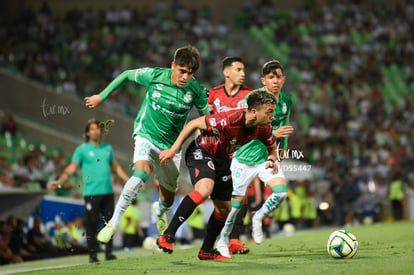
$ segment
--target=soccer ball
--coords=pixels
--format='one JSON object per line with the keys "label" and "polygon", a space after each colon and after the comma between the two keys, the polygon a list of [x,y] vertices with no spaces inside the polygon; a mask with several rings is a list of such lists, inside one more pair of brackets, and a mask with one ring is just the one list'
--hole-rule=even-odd
{"label": "soccer ball", "polygon": [[158,248],[158,246],[157,246],[155,238],[154,238],[150,236],[146,237],[143,241],[143,248],[147,250],[154,250]]}
{"label": "soccer ball", "polygon": [[357,253],[358,247],[358,242],[355,236],[351,233],[345,230],[336,230],[329,236],[327,244],[327,250],[330,256],[336,259],[348,258],[352,258]]}

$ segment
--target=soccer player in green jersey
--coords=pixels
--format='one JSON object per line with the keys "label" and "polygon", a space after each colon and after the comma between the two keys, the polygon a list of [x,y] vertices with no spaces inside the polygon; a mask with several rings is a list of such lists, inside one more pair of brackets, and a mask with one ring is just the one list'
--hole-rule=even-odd
{"label": "soccer player in green jersey", "polygon": [[173,161],[165,165],[160,165],[158,153],[171,147],[183,128],[189,113],[193,105],[197,108],[200,115],[209,115],[206,89],[193,78],[194,73],[198,70],[201,62],[199,51],[193,46],[189,45],[177,49],[175,53],[171,68],[143,68],[125,71],[113,80],[100,94],[85,98],[88,108],[94,108],[100,105],[109,95],[129,81],[142,85],[147,87],[147,93],[135,121],[133,135],[135,141],[133,162],[134,166],[134,172],[125,185],[116,206],[112,217],[98,235],[98,240],[103,243],[107,243],[111,238],[119,225],[120,218],[136,195],[141,186],[149,179],[151,173],[155,171],[159,184],[159,193],[160,199],[153,206],[157,222],[157,229],[161,235],[168,225],[165,212],[172,207],[176,193],[181,159],[181,152],[177,152]]}
{"label": "soccer player in green jersey", "polygon": [[[83,183],[83,195],[85,203],[86,225],[87,244],[89,253],[89,262],[93,263],[98,261],[96,248],[98,244],[96,239],[96,235],[99,224],[100,214],[104,217],[110,217],[114,210],[114,194],[111,182],[111,168],[122,180],[127,180],[128,176],[114,158],[111,145],[102,142],[102,128],[97,120],[89,120],[86,126],[84,135],[86,142],[77,147],[73,155],[71,163],[67,166],[59,177],[57,181],[49,182],[47,186],[48,190],[53,190],[57,188],[63,188],[68,189],[73,186],[67,182],[68,178],[75,173],[76,169],[80,166],[82,171]],[[105,249],[106,260],[112,260],[117,258],[112,253],[112,242],[107,242]]]}
{"label": "soccer player in green jersey", "polygon": [[[254,241],[258,244],[263,242],[262,222],[263,218],[274,210],[287,195],[287,187],[284,175],[282,170],[280,156],[276,159],[268,158],[267,149],[259,140],[254,140],[243,146],[234,154],[231,166],[233,184],[232,201],[232,209],[220,234],[217,244],[218,251],[224,256],[230,257],[228,246],[229,238],[236,217],[240,210],[249,184],[256,176],[268,186],[272,188],[273,194],[266,200],[262,206],[254,215],[252,219],[253,226],[252,235]],[[286,78],[284,72],[282,65],[276,60],[272,60],[262,65],[262,76],[261,81],[264,86],[262,89],[275,95],[277,102],[273,120],[271,124],[273,129],[274,134],[279,140],[278,148],[287,149],[287,138],[293,131],[293,127],[289,126],[289,117],[292,104],[292,99],[290,95],[281,91]],[[266,162],[274,162],[278,167],[278,172],[276,173],[271,169],[266,169]]]}

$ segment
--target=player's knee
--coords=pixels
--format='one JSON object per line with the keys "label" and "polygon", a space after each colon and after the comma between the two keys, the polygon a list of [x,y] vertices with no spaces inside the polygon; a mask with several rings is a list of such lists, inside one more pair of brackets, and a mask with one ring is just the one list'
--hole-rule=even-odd
{"label": "player's knee", "polygon": [[226,220],[226,219],[229,214],[231,210],[231,208],[225,207],[216,207],[215,210],[217,217],[220,217],[217,219],[222,220],[220,219]]}

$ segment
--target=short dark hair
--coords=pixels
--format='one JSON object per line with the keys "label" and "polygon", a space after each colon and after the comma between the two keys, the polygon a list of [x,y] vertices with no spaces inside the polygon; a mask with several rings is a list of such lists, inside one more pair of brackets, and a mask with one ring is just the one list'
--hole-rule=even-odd
{"label": "short dark hair", "polygon": [[248,110],[252,110],[252,109],[264,104],[276,104],[277,100],[273,94],[266,91],[264,90],[258,89],[253,91],[249,94],[247,98],[247,102]]}
{"label": "short dark hair", "polygon": [[85,130],[83,135],[86,141],[89,141],[89,135],[88,137],[87,132],[89,132],[90,128],[91,125],[94,124],[98,125],[99,128],[101,128],[100,126],[100,122],[98,120],[94,119],[89,119],[86,126],[85,125]]}
{"label": "short dark hair", "polygon": [[227,56],[229,57],[225,57],[222,62],[222,69],[226,69],[224,68],[231,66],[233,62],[239,62],[243,63],[242,59],[241,57],[233,56]]}
{"label": "short dark hair", "polygon": [[277,60],[273,60],[266,62],[262,67],[262,76],[266,76],[268,74],[272,72],[275,72],[277,68],[281,69],[282,73],[284,73],[284,71],[283,67],[279,61]]}
{"label": "short dark hair", "polygon": [[190,70],[194,73],[197,71],[200,66],[201,62],[201,59],[200,54],[197,48],[191,45],[187,45],[179,48],[175,51],[174,57],[174,61],[173,61],[176,65],[183,66],[188,66]]}

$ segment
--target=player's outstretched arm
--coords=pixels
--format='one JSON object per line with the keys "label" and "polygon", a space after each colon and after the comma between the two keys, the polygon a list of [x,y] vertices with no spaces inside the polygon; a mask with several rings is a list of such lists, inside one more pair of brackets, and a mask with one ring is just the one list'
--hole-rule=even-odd
{"label": "player's outstretched arm", "polygon": [[127,70],[122,73],[115,78],[101,93],[94,95],[90,97],[86,97],[84,98],[86,102],[85,104],[88,108],[92,109],[100,105],[104,101],[105,101],[108,96],[118,89],[123,86],[129,81],[135,81],[135,76],[136,70]]}
{"label": "player's outstretched arm", "polygon": [[170,149],[167,149],[161,152],[159,156],[160,162],[160,164],[165,164],[172,160],[173,158],[187,138],[188,138],[198,129],[202,130],[206,130],[207,126],[205,120],[205,116],[202,116],[191,121],[185,126]]}
{"label": "player's outstretched arm", "polygon": [[84,100],[85,100],[85,104],[88,108],[92,109],[99,106],[99,105],[103,103],[103,99],[98,95],[94,95],[90,97],[85,97]]}

